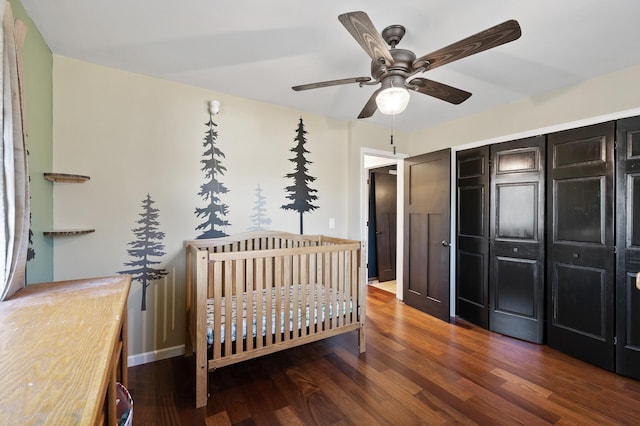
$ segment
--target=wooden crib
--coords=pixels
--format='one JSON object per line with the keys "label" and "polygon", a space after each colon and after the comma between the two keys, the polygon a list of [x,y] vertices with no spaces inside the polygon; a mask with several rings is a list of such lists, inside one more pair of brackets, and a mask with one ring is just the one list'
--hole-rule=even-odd
{"label": "wooden crib", "polygon": [[185,355],[196,354],[196,408],[207,405],[208,387],[207,382],[208,372],[220,367],[358,329],[360,353],[365,351],[365,302],[366,288],[364,264],[361,260],[361,242],[323,236],[307,236],[274,231],[255,231],[214,239],[186,241],[186,334]]}

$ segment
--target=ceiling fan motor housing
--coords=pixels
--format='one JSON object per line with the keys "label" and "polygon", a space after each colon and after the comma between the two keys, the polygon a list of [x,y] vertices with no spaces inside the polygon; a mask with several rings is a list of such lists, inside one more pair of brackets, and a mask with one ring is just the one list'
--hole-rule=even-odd
{"label": "ceiling fan motor housing", "polygon": [[372,60],[371,65],[371,74],[374,79],[378,80],[382,80],[388,75],[397,75],[406,78],[413,72],[413,63],[417,56],[411,51],[403,49],[391,49],[390,53],[394,60],[390,66],[385,66],[384,61],[378,60]]}

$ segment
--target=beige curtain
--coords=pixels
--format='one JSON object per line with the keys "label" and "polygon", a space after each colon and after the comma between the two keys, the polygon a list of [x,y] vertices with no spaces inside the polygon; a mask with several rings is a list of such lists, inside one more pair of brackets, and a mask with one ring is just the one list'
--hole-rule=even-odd
{"label": "beige curtain", "polygon": [[25,286],[26,258],[28,244],[29,210],[29,197],[26,140],[24,131],[23,112],[24,111],[21,50],[26,33],[26,26],[21,22],[14,19],[10,5],[6,0],[0,0],[0,13],[2,13],[3,29],[0,39],[3,62],[0,77],[2,92],[2,115],[0,119],[2,126],[2,143],[0,147],[0,158],[2,162],[2,172],[0,178],[0,188],[2,192],[2,200],[0,204],[0,218],[3,224],[0,230],[0,239],[2,243],[0,250],[0,302]]}

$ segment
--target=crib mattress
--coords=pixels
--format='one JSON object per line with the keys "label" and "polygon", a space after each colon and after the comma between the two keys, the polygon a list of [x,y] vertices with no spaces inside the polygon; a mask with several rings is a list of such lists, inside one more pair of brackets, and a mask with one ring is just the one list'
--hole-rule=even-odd
{"label": "crib mattress", "polygon": [[[294,307],[293,296],[294,286],[289,287],[290,302],[288,307],[285,307],[285,288],[281,287],[280,296],[276,295],[277,291],[272,291],[271,304],[272,308],[271,323],[271,330],[283,333],[285,329],[285,318],[289,318],[289,330],[297,330],[303,326],[308,327],[312,321],[317,324],[325,321],[325,312],[331,318],[333,314],[333,289],[329,289],[329,305],[327,310],[325,306],[325,286],[321,284],[298,286],[298,324],[294,324]],[[210,346],[213,342],[213,336],[214,330],[221,334],[221,342],[225,342],[226,304],[226,296],[221,299],[221,323],[216,327],[214,323],[214,298],[207,299],[207,341]],[[252,338],[257,336],[257,303],[262,302],[262,312],[266,316],[267,306],[267,292],[265,288],[260,291],[253,291],[252,317]],[[232,316],[231,340],[236,341],[238,331],[236,295],[232,295]],[[247,295],[245,292],[242,296],[242,339],[247,339]],[[347,310],[351,313],[351,302],[347,303],[341,296],[341,292],[336,292],[336,299],[338,303],[338,315],[343,315]],[[260,331],[262,336],[266,335],[268,318],[263,317],[262,326]],[[277,318],[276,307],[279,299],[280,303],[280,319]]]}

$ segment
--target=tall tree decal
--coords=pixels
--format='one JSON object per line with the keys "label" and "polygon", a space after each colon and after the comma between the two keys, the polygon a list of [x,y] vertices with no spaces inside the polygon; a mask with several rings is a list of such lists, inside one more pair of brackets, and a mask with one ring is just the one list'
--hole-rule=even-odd
{"label": "tall tree decal", "polygon": [[250,216],[253,225],[250,229],[251,231],[268,229],[268,227],[271,223],[271,219],[267,216],[266,212],[266,198],[262,194],[263,191],[259,183],[255,191],[256,195],[256,198],[254,202],[254,209],[253,207],[254,214]]}
{"label": "tall tree decal", "polygon": [[316,178],[309,175],[307,165],[312,163],[305,158],[305,154],[311,153],[303,145],[307,142],[305,136],[307,133],[304,129],[303,121],[300,117],[296,132],[296,136],[294,140],[297,142],[295,147],[291,148],[290,151],[295,153],[294,157],[290,159],[295,165],[295,169],[293,173],[289,173],[284,177],[293,179],[293,184],[284,188],[289,194],[285,197],[293,202],[289,204],[284,205],[280,208],[287,210],[293,210],[299,212],[300,224],[300,234],[303,234],[303,213],[315,210],[318,207],[311,203],[319,198],[313,194],[318,191],[309,187],[307,183],[315,181]]}
{"label": "tall tree decal", "polygon": [[[202,230],[202,234],[196,238],[203,239],[220,237],[228,235],[223,230],[230,224],[225,218],[228,212],[228,205],[223,203],[218,194],[224,194],[229,191],[220,181],[218,177],[224,175],[226,168],[221,163],[220,159],[226,156],[216,147],[215,143],[218,135],[214,127],[218,126],[212,121],[212,114],[210,111],[209,116],[209,121],[206,123],[207,129],[203,143],[205,150],[201,161],[202,166],[201,170],[205,173],[205,181],[201,186],[200,192],[198,194],[209,204],[205,207],[195,209],[195,213],[198,218],[204,218],[204,221],[195,228],[197,230]],[[222,230],[216,228],[222,228]]]}
{"label": "tall tree decal", "polygon": [[162,268],[154,268],[153,266],[161,263],[160,261],[149,259],[152,257],[159,257],[165,254],[162,240],[166,235],[158,230],[159,224],[158,220],[159,210],[153,207],[154,202],[148,193],[147,198],[142,201],[142,213],[138,214],[141,218],[136,222],[141,226],[132,229],[137,240],[128,243],[132,248],[127,250],[129,255],[137,260],[124,263],[125,266],[131,266],[132,269],[117,272],[121,274],[132,274],[132,280],[140,282],[142,286],[142,294],[141,311],[146,311],[146,289],[150,286],[151,282],[159,279],[168,274],[166,270]]}

